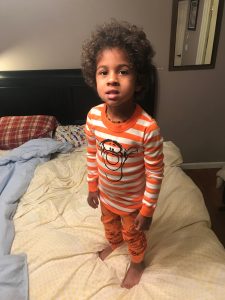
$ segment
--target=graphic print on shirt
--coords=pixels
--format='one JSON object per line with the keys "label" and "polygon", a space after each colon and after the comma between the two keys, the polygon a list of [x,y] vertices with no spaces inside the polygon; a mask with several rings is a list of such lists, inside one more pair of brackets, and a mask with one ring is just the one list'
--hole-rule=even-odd
{"label": "graphic print on shirt", "polygon": [[105,167],[109,170],[115,172],[119,172],[119,174],[117,179],[113,179],[109,178],[107,174],[105,173],[106,176],[109,181],[116,182],[120,181],[123,177],[123,167],[125,163],[129,156],[130,156],[134,153],[138,153],[138,149],[134,147],[132,147],[128,149],[127,150],[123,148],[121,144],[114,140],[108,139],[106,139],[99,143],[100,142],[98,142],[101,153],[104,163]]}

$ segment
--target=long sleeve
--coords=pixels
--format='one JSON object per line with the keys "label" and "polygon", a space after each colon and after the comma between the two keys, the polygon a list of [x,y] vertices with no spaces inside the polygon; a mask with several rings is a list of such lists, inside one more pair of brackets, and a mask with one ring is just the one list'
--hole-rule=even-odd
{"label": "long sleeve", "polygon": [[96,151],[97,153],[96,144],[96,138],[93,131],[91,123],[91,119],[90,112],[87,117],[87,121],[86,124],[85,129],[87,140],[87,176],[88,186],[89,192],[94,192],[98,190],[98,171],[96,159]]}
{"label": "long sleeve", "polygon": [[163,176],[164,165],[163,160],[163,140],[160,134],[160,131],[156,123],[153,124],[148,130],[145,135],[144,142],[144,160],[145,164],[146,184],[144,195],[142,202],[143,203],[140,212],[143,216],[149,217],[153,215],[157,202],[159,195],[162,180]]}
{"label": "long sleeve", "polygon": [[112,212],[122,215],[126,215],[135,211],[139,210],[143,216],[151,217],[155,209],[163,176],[163,154],[162,149],[163,143],[158,126],[154,119],[145,112],[141,107],[137,105],[133,116],[125,122],[121,123],[112,123],[107,119],[105,111],[105,104],[100,104],[90,110],[87,118],[86,127],[86,132],[88,144],[87,151],[87,164],[88,174],[87,179],[90,192],[99,190],[99,195],[100,199]]}

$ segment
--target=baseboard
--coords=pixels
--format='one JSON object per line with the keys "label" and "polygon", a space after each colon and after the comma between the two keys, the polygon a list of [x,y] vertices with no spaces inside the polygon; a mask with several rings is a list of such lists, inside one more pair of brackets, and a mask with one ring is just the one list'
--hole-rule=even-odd
{"label": "baseboard", "polygon": [[200,162],[198,163],[182,163],[181,166],[182,169],[204,169],[217,168],[219,169],[225,166],[225,162]]}

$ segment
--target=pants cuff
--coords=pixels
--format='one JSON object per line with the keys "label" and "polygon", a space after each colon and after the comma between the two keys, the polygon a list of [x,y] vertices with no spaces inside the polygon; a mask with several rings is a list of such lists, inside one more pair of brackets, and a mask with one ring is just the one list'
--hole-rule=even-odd
{"label": "pants cuff", "polygon": [[131,256],[131,261],[134,263],[141,263],[144,259],[144,257],[145,253],[141,253],[141,254],[133,256]]}

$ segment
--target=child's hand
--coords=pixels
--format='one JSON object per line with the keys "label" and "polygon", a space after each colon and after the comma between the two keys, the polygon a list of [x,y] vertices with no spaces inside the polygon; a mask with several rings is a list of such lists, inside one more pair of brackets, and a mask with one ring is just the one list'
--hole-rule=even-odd
{"label": "child's hand", "polygon": [[88,204],[93,208],[97,208],[99,204],[99,192],[97,191],[95,192],[89,192],[87,200]]}
{"label": "child's hand", "polygon": [[136,218],[135,221],[135,225],[137,230],[146,231],[144,230],[149,230],[150,226],[152,222],[152,217],[147,217],[143,216],[139,213]]}

